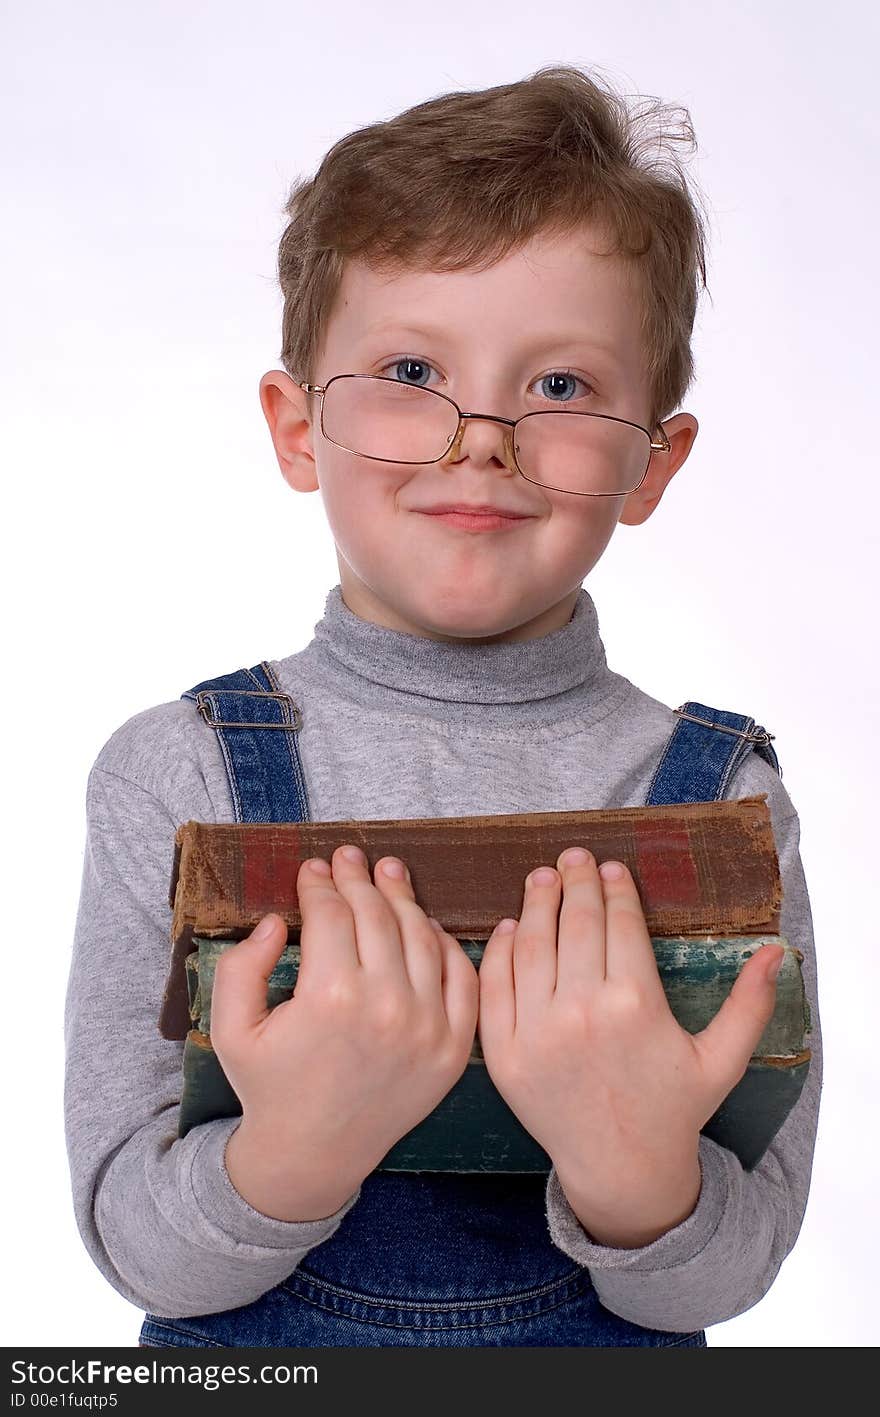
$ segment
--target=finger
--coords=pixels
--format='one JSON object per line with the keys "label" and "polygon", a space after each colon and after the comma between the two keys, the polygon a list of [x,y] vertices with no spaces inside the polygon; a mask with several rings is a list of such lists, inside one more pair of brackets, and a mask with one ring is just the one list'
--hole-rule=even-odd
{"label": "finger", "polygon": [[388,981],[409,987],[410,981],[405,965],[400,930],[395,912],[371,879],[369,862],[360,848],[348,842],[338,847],[332,857],[333,882],[340,896],[347,902],[353,916],[357,951],[361,967],[380,974]]}
{"label": "finger", "polygon": [[300,934],[300,963],[298,978],[306,987],[322,987],[341,969],[351,970],[359,967],[360,962],[357,948],[354,919],[349,905],[336,889],[329,864],[321,858],[312,858],[303,862],[297,875],[296,888],[302,923]]}
{"label": "finger", "polygon": [[222,952],[216,962],[211,998],[211,1036],[221,1047],[232,1045],[254,1030],[268,1015],[267,998],[268,979],[287,943],[287,927],[283,917],[273,912],[263,917],[251,934]]}
{"label": "finger", "polygon": [[665,997],[640,897],[634,878],[623,862],[604,862],[598,873],[603,889],[605,912],[605,977],[609,982],[626,978],[637,981],[648,994]]}
{"label": "finger", "polygon": [[582,993],[601,984],[605,977],[606,929],[604,896],[595,856],[585,848],[568,848],[558,856],[557,867],[562,877],[562,896],[558,932],[556,994],[569,997],[576,992]]}
{"label": "finger", "polygon": [[439,922],[434,922],[440,951],[441,969],[441,983],[444,1007],[449,1023],[450,1030],[457,1039],[468,1039],[471,1045],[476,1033],[479,1010],[479,982],[476,969],[456,937],[442,929]]}
{"label": "finger", "polygon": [[504,928],[510,921],[501,920],[496,926],[485,945],[478,970],[479,1002],[478,1032],[483,1049],[498,1047],[508,1042],[514,1035],[516,1024],[516,1002],[513,967],[513,945],[517,922],[513,922],[513,929]]}
{"label": "finger", "polygon": [[523,1025],[530,1015],[544,1011],[556,988],[558,915],[561,897],[561,877],[554,868],[538,867],[525,880],[523,905],[513,942],[513,973],[518,1025]]}
{"label": "finger", "polygon": [[775,958],[781,961],[786,953],[783,946],[765,945],[745,963],[721,1008],[705,1029],[694,1037],[707,1077],[717,1099],[713,1111],[741,1079],[774,1012],[776,1003],[776,977],[770,977],[768,966]]}
{"label": "finger", "polygon": [[374,884],[389,904],[397,918],[405,966],[414,991],[424,997],[435,997],[442,983],[442,953],[438,933],[417,901],[406,864],[395,857],[383,857],[376,864],[374,870]]}

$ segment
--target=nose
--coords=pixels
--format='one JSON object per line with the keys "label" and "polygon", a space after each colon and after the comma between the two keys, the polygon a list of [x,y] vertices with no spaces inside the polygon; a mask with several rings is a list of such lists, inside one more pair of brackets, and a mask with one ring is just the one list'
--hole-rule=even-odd
{"label": "nose", "polygon": [[487,415],[463,413],[457,434],[447,453],[441,461],[445,463],[458,462],[465,454],[465,442],[467,455],[477,464],[482,464],[494,456],[512,472],[517,471],[513,456],[512,429],[508,423]]}

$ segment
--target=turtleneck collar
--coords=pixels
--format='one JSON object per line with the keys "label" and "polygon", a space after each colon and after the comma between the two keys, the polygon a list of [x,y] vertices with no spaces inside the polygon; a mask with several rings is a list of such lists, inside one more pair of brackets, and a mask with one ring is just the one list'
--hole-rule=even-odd
{"label": "turtleneck collar", "polygon": [[340,583],[327,594],[323,617],[315,624],[312,642],[289,662],[292,671],[296,660],[322,681],[330,681],[340,695],[365,707],[399,713],[422,714],[454,721],[462,719],[474,705],[487,706],[480,715],[484,725],[511,726],[524,720],[546,722],[573,714],[588,705],[595,712],[601,700],[606,712],[608,694],[620,695],[622,680],[607,668],[594,601],[582,586],[571,619],[565,626],[533,639],[492,645],[442,641],[380,626],[355,614],[344,601]]}

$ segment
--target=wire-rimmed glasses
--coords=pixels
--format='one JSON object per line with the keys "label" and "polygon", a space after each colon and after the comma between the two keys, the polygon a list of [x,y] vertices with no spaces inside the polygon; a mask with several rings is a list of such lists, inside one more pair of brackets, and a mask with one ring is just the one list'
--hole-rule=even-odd
{"label": "wire-rimmed glasses", "polygon": [[661,423],[657,425],[658,442],[644,426],[611,415],[576,411],[537,410],[513,419],[462,411],[454,400],[442,393],[383,376],[340,373],[321,386],[298,380],[298,387],[321,398],[320,429],[325,438],[347,451],[377,461],[425,465],[458,453],[467,419],[493,420],[505,426],[504,452],[507,465],[534,484],[575,495],[617,496],[637,490],[646,475],[652,451],[670,451],[670,444]]}

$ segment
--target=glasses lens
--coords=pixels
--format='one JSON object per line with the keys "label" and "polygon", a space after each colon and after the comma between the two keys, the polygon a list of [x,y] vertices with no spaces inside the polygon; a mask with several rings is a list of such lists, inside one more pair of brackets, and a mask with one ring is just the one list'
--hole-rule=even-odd
{"label": "glasses lens", "polygon": [[[382,377],[347,375],[332,379],[322,400],[322,430],[325,437],[351,452],[384,461],[414,463],[439,461],[451,444],[459,422],[455,405],[435,392]],[[650,439],[645,430],[613,418],[596,415],[541,412],[525,416],[517,426],[515,442],[516,457],[525,478],[551,489],[584,494],[621,495],[640,485],[650,459]]]}
{"label": "glasses lens", "polygon": [[599,415],[548,413],[540,412],[525,417],[516,427],[515,448],[519,466],[527,479],[553,489],[578,493],[617,495],[631,491],[639,485],[647,468],[650,455],[650,438],[644,430],[615,419]]}
{"label": "glasses lens", "polygon": [[352,452],[385,461],[428,462],[441,458],[453,439],[458,423],[457,411],[452,404],[432,391],[386,378],[346,375],[334,379],[329,385],[322,401],[322,428],[325,437]]}

